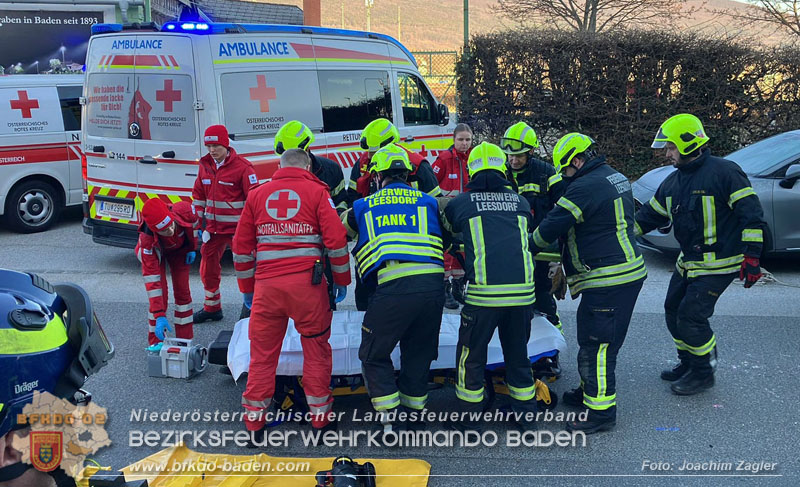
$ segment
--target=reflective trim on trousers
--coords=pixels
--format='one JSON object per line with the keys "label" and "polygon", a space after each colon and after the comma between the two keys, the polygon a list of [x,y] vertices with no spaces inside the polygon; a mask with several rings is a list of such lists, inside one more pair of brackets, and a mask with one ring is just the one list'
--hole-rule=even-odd
{"label": "reflective trim on trousers", "polygon": [[427,401],[428,396],[427,395],[415,397],[416,396],[409,396],[399,392],[400,399],[400,403],[405,407],[413,409],[420,410],[424,409]]}
{"label": "reflective trim on trousers", "polygon": [[698,347],[694,347],[687,344],[681,340],[673,338],[674,341],[678,350],[688,351],[690,353],[696,356],[703,356],[711,352],[716,345],[716,339],[715,335],[712,335],[711,339],[705,344]]}
{"label": "reflective trim on trousers", "polygon": [[143,278],[145,283],[149,283],[158,282],[162,279],[160,275],[144,275]]}
{"label": "reflective trim on trousers", "polygon": [[233,262],[236,263],[244,263],[251,262],[255,261],[255,257],[253,255],[249,254],[239,254],[233,253]]}
{"label": "reflective trim on trousers", "polygon": [[385,410],[389,410],[398,407],[400,404],[400,397],[398,392],[389,395],[372,398],[371,399],[372,404],[375,410],[380,411]]}
{"label": "reflective trim on trousers", "polygon": [[468,402],[474,403],[478,403],[483,400],[484,392],[484,388],[482,387],[478,390],[469,390],[456,385],[456,394],[457,398],[461,399]]}
{"label": "reflective trim on trousers", "polygon": [[174,324],[177,325],[181,325],[192,324],[193,322],[193,317],[191,314],[190,316],[184,317],[174,317]]}
{"label": "reflective trim on trousers", "polygon": [[190,303],[188,304],[176,304],[175,307],[175,311],[178,312],[183,312],[192,311],[192,304]]}
{"label": "reflective trim on trousers", "polygon": [[255,268],[252,268],[248,270],[239,271],[241,270],[235,270],[235,274],[238,279],[244,279],[253,278],[255,274]]}
{"label": "reflective trim on trousers", "polygon": [[585,405],[591,409],[598,410],[605,410],[611,407],[616,405],[616,394],[609,396],[603,396],[593,397],[588,395],[584,393],[583,400],[584,405]]}
{"label": "reflective trim on trousers", "polygon": [[221,299],[211,300],[207,299],[205,300],[204,301],[204,305],[208,306],[212,306],[219,305],[221,301]]}
{"label": "reflective trim on trousers", "polygon": [[163,293],[162,289],[154,289],[156,290],[151,290],[147,291],[147,294],[148,298],[158,297],[163,295]]}
{"label": "reflective trim on trousers", "polygon": [[210,290],[205,290],[205,297],[207,298],[211,298],[215,297],[219,295],[219,289],[215,289],[217,290],[209,291]]}
{"label": "reflective trim on trousers", "polygon": [[270,398],[260,401],[252,400],[245,398],[243,395],[241,403],[244,406],[249,406],[255,408],[262,409],[266,409],[268,406],[268,402]]}
{"label": "reflective trim on trousers", "polygon": [[528,401],[534,399],[536,394],[535,385],[523,388],[518,388],[508,385],[509,392],[511,397],[520,401]]}

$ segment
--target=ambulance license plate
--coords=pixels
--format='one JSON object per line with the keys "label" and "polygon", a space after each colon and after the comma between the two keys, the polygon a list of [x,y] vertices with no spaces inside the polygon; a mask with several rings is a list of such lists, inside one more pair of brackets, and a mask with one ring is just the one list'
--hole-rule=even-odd
{"label": "ambulance license plate", "polygon": [[102,200],[98,202],[99,205],[97,213],[99,216],[131,220],[133,219],[134,209],[133,204],[122,203],[118,202],[104,201]]}

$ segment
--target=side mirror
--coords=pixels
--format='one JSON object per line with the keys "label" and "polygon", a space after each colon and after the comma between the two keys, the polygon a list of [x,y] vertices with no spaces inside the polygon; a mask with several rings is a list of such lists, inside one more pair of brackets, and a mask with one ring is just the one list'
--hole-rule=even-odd
{"label": "side mirror", "polygon": [[797,180],[800,179],[800,164],[793,164],[788,168],[784,177],[779,183],[782,188],[789,189],[793,188],[794,185]]}
{"label": "side mirror", "polygon": [[449,108],[444,104],[440,103],[438,106],[439,120],[439,125],[447,125],[449,122]]}

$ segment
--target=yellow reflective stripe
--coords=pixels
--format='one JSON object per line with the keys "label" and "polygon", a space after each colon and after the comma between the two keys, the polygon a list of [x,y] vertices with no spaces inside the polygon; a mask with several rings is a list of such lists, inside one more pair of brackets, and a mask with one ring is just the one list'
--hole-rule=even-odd
{"label": "yellow reflective stripe", "polygon": [[556,173],[548,178],[548,190],[553,186],[563,180],[562,176],[560,173]]}
{"label": "yellow reflective stripe", "polygon": [[590,271],[571,276],[570,279],[577,280],[582,280],[591,279],[628,272],[636,269],[644,265],[643,255],[639,255],[632,260],[622,263],[609,266],[595,268]]}
{"label": "yellow reflective stripe", "polygon": [[515,284],[498,284],[486,285],[470,284],[468,290],[479,294],[498,294],[521,293],[526,293],[534,291],[534,283],[531,279],[532,282]]}
{"label": "yellow reflective stripe", "polygon": [[582,222],[583,220],[582,210],[575,204],[566,198],[562,196],[557,202],[556,204],[561,207],[570,212],[578,223]]}
{"label": "yellow reflective stripe", "polygon": [[400,405],[400,397],[398,392],[396,392],[391,394],[370,399],[374,408],[378,411],[387,410],[395,408]]}
{"label": "yellow reflective stripe", "polygon": [[541,235],[538,226],[534,231],[532,235],[533,240],[535,245],[540,248],[545,248],[549,246],[549,242],[547,242],[543,239]]}
{"label": "yellow reflective stripe", "polygon": [[392,245],[384,245],[380,247],[374,252],[367,257],[358,261],[359,270],[362,274],[384,256],[388,254],[395,254],[412,255],[432,258],[434,259],[443,260],[443,253],[441,247],[437,248],[398,244]]}
{"label": "yellow reflective stripe", "polygon": [[607,389],[607,380],[606,376],[607,372],[607,355],[608,343],[601,343],[598,350],[596,358],[596,377],[598,388],[597,396],[605,396]]}
{"label": "yellow reflective stripe", "polygon": [[647,268],[643,265],[625,274],[616,275],[609,277],[586,280],[577,280],[569,283],[572,295],[574,296],[586,289],[617,286],[630,283],[647,277]]}
{"label": "yellow reflective stripe", "polygon": [[465,367],[465,363],[467,359],[469,352],[469,348],[462,345],[461,356],[459,360],[457,375],[457,386],[464,388],[465,386],[465,374],[466,372]]}
{"label": "yellow reflective stripe", "polygon": [[376,235],[375,232],[373,220],[371,211],[367,211],[364,216],[367,229],[368,238],[370,241],[374,239]]}
{"label": "yellow reflective stripe", "polygon": [[573,267],[579,272],[584,269],[584,267],[580,260],[576,239],[576,235],[575,228],[571,227],[568,231],[567,240],[567,245],[571,259]]}
{"label": "yellow reflective stripe", "polygon": [[513,398],[522,401],[526,401],[534,399],[536,394],[535,386],[531,386],[523,388],[519,388],[509,385],[507,385],[510,395]]}
{"label": "yellow reflective stripe", "polygon": [[611,407],[616,405],[616,394],[609,396],[602,396],[598,395],[597,397],[590,396],[584,393],[583,400],[584,404],[591,409],[596,410],[605,410]]}
{"label": "yellow reflective stripe", "polygon": [[535,303],[535,294],[532,292],[525,295],[518,295],[486,296],[476,296],[473,292],[471,288],[468,288],[465,298],[465,302],[472,305],[486,307],[528,306]]}
{"label": "yellow reflective stripe", "polygon": [[350,179],[348,187],[352,190],[355,191],[357,191],[357,180]]}
{"label": "yellow reflective stripe", "polygon": [[739,254],[734,256],[722,259],[717,259],[705,261],[683,261],[682,259],[683,255],[679,256],[678,262],[687,270],[713,269],[716,268],[741,264],[743,260],[743,254]]}
{"label": "yellow reflective stripe", "polygon": [[702,356],[707,354],[711,352],[716,345],[716,336],[712,335],[711,339],[703,345],[696,347],[689,345],[683,341],[673,338],[676,346],[679,350],[687,351],[696,356]]}
{"label": "yellow reflective stripe", "polygon": [[426,207],[420,206],[418,209],[418,220],[419,226],[418,224],[419,233],[423,235],[428,235],[428,212]]}
{"label": "yellow reflective stripe", "polygon": [[667,211],[658,201],[655,196],[654,196],[650,199],[649,204],[656,212],[665,217],[668,217],[669,215]]}
{"label": "yellow reflective stripe", "polygon": [[461,399],[468,402],[475,403],[479,403],[483,400],[484,390],[484,386],[477,390],[469,390],[460,386],[456,385],[456,394],[457,398]]}
{"label": "yellow reflective stripe", "polygon": [[752,187],[747,187],[743,188],[734,192],[730,194],[728,205],[732,208],[735,203],[740,200],[748,196],[755,195],[756,194]]}
{"label": "yellow reflective stripe", "polygon": [[486,271],[486,251],[484,243],[484,239],[482,225],[482,216],[477,216],[470,219],[469,222],[471,237],[474,250],[474,261],[473,265],[475,274],[475,284],[487,284]]}
{"label": "yellow reflective stripe", "polygon": [[409,263],[396,263],[379,269],[377,277],[379,285],[399,278],[417,275],[440,273],[444,274],[444,268],[442,264],[436,264],[411,262]]}
{"label": "yellow reflective stripe", "polygon": [[408,408],[420,410],[424,409],[428,397],[426,393],[424,396],[409,396],[404,394],[401,392],[399,393],[400,401],[401,405]]}
{"label": "yellow reflective stripe", "polygon": [[628,236],[627,230],[628,226],[625,217],[623,201],[622,196],[614,200],[614,204],[617,234],[618,242],[626,257],[626,261],[630,261],[635,259],[635,252]]}
{"label": "yellow reflective stripe", "polygon": [[331,190],[330,193],[331,196],[335,196],[345,189],[345,182],[343,178],[336,187]]}
{"label": "yellow reflective stripe", "polygon": [[387,243],[419,244],[442,247],[442,239],[434,235],[421,235],[416,233],[400,232],[387,232],[376,237],[373,235],[367,243],[360,249],[356,253],[356,258],[359,259],[374,250],[381,245]]}
{"label": "yellow reflective stripe", "polygon": [[527,219],[523,215],[518,215],[518,224],[520,235],[524,269],[526,282],[533,282],[533,273],[534,265],[532,255],[530,252],[528,242]]}
{"label": "yellow reflective stripe", "polygon": [[742,242],[763,242],[763,231],[760,229],[746,229],[748,228],[742,230]]}
{"label": "yellow reflective stripe", "polygon": [[427,194],[433,197],[436,197],[441,195],[441,190],[439,186],[437,185],[436,187],[431,190],[427,192]]}
{"label": "yellow reflective stripe", "polygon": [[529,183],[519,187],[519,193],[532,192],[540,192],[540,186],[537,184],[533,183]]}
{"label": "yellow reflective stripe", "polygon": [[709,245],[716,243],[716,226],[715,203],[714,196],[702,196],[703,218],[703,224],[704,244]]}
{"label": "yellow reflective stripe", "polygon": [[52,319],[41,330],[22,331],[15,328],[0,329],[0,354],[5,355],[19,355],[43,352],[57,348],[63,345],[67,342],[67,337],[66,328],[60,316],[55,314]]}
{"label": "yellow reflective stripe", "polygon": [[643,235],[643,231],[638,222],[634,222],[634,226],[635,236],[639,236]]}

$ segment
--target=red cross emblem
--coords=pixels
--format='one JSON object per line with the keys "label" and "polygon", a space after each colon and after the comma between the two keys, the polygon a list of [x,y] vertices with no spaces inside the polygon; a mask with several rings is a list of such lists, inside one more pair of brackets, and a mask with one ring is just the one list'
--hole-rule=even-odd
{"label": "red cross emblem", "polygon": [[18,96],[18,100],[10,100],[10,105],[12,109],[19,109],[21,112],[23,118],[32,118],[32,109],[38,109],[39,105],[38,100],[34,99],[29,101],[27,91],[23,90],[17,91]]}
{"label": "red cross emblem", "polygon": [[267,198],[266,206],[267,212],[272,219],[279,220],[288,220],[294,217],[299,211],[301,204],[300,196],[294,190],[290,190],[280,190],[273,193]]}
{"label": "red cross emblem", "polygon": [[260,73],[257,77],[257,87],[251,88],[249,89],[250,95],[250,100],[259,101],[261,112],[269,112],[269,101],[277,98],[276,93],[276,89],[273,87],[268,87],[266,83],[266,76]]}
{"label": "red cross emblem", "polygon": [[164,103],[164,112],[173,112],[173,103],[182,100],[182,91],[173,89],[173,79],[164,79],[164,86],[163,90],[156,90],[156,100]]}

